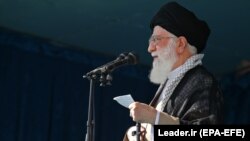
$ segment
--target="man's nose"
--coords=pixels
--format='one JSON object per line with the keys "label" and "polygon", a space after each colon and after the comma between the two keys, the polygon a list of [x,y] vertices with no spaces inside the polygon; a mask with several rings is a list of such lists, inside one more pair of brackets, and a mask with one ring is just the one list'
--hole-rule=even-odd
{"label": "man's nose", "polygon": [[148,47],[148,52],[151,53],[155,51],[156,49],[155,45],[152,43],[150,43]]}

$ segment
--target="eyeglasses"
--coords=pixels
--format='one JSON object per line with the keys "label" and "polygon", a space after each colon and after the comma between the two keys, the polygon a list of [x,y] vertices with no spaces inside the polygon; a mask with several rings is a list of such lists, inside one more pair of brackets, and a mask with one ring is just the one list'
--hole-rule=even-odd
{"label": "eyeglasses", "polygon": [[158,44],[160,41],[164,39],[174,38],[176,37],[170,37],[172,36],[167,37],[163,36],[151,36],[149,39],[149,44],[154,43],[154,44]]}

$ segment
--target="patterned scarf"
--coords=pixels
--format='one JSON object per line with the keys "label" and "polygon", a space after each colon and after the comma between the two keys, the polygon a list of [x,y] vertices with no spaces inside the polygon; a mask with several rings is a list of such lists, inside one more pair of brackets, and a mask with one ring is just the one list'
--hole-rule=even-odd
{"label": "patterned scarf", "polygon": [[202,61],[201,61],[204,56],[204,54],[196,54],[191,57],[181,66],[180,67],[182,68],[178,68],[176,69],[180,69],[178,74],[172,79],[169,79],[167,83],[166,82],[165,87],[162,93],[163,94],[164,94],[163,98],[157,105],[156,109],[162,111],[163,111],[169,98],[172,94],[174,90],[184,76],[186,72],[195,67],[202,64]]}

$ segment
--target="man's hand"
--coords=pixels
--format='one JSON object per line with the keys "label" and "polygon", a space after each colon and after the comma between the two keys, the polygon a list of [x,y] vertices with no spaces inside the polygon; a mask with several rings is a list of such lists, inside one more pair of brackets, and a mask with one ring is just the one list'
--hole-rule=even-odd
{"label": "man's hand", "polygon": [[141,123],[147,123],[154,124],[156,116],[157,111],[156,110],[156,109],[146,104],[137,102],[135,102],[129,105],[130,113],[131,118],[132,116],[133,121]]}

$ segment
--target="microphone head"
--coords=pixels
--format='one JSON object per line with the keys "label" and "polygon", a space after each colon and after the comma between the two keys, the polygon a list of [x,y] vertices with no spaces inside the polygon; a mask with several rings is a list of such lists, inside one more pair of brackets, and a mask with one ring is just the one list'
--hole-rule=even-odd
{"label": "microphone head", "polygon": [[134,52],[129,52],[127,56],[128,64],[137,64],[139,61],[139,57],[138,59],[137,54],[136,56]]}
{"label": "microphone head", "polygon": [[118,60],[126,59],[124,58],[129,54],[126,52],[122,53],[117,57],[117,61]]}

